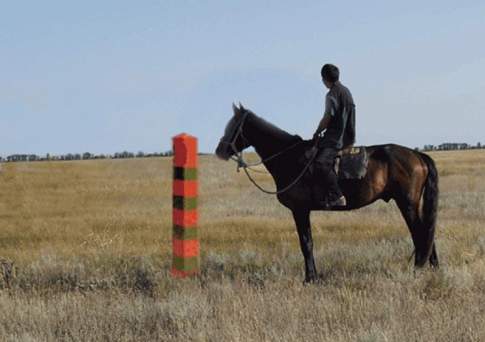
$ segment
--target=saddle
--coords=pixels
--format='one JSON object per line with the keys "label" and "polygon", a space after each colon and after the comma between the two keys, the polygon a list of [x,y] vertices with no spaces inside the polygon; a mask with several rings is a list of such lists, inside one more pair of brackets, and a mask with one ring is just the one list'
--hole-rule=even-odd
{"label": "saddle", "polygon": [[[341,180],[350,179],[360,179],[364,178],[367,172],[368,164],[368,154],[366,148],[363,146],[353,147],[355,146],[350,146],[338,152],[334,165],[335,172]],[[312,147],[306,151],[303,159],[306,163],[314,157],[318,150]],[[315,167],[313,162],[309,169],[310,174],[314,175]]]}

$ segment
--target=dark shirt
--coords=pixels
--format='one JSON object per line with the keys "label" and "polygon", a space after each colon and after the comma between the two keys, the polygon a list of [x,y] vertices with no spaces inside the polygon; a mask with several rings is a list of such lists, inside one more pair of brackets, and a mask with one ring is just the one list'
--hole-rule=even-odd
{"label": "dark shirt", "polygon": [[325,115],[330,115],[331,119],[323,136],[319,143],[320,147],[331,147],[339,150],[355,143],[355,105],[349,89],[337,81],[332,87],[326,95],[325,108]]}

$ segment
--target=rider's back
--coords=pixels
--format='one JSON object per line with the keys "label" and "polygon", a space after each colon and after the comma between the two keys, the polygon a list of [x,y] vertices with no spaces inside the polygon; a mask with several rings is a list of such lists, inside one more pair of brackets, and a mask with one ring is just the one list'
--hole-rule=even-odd
{"label": "rider's back", "polygon": [[355,106],[352,95],[348,88],[338,81],[332,86],[332,87],[327,94],[327,101],[329,101],[333,107],[334,115],[328,126],[320,143],[320,147],[331,147],[339,150],[355,143]]}

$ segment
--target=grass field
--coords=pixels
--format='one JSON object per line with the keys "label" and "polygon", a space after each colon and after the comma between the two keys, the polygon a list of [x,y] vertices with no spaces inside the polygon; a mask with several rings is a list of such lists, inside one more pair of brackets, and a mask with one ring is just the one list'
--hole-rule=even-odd
{"label": "grass field", "polygon": [[[0,176],[0,341],[312,341],[485,341],[485,155],[483,151],[439,152],[432,154],[439,167],[441,192],[436,243],[442,267],[437,271],[424,270],[416,273],[408,260],[413,250],[408,231],[394,203],[379,202],[367,208],[347,213],[316,213],[312,215],[316,262],[323,281],[309,286],[303,286],[303,261],[291,215],[274,197],[262,194],[249,183],[243,173],[235,173],[235,164],[221,161],[211,156],[202,157],[200,168],[200,225],[202,273],[198,278],[174,281],[169,275],[171,256],[171,158],[4,164]],[[267,176],[258,174],[257,179],[268,187],[274,186]]]}

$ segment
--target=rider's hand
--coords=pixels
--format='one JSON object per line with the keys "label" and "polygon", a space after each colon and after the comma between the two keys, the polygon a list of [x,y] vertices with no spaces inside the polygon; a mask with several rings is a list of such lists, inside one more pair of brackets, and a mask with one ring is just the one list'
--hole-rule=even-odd
{"label": "rider's hand", "polygon": [[320,137],[320,134],[316,132],[315,132],[312,139],[314,143],[316,143]]}

